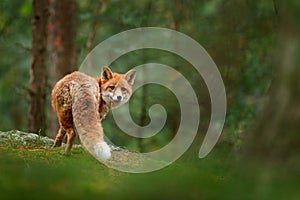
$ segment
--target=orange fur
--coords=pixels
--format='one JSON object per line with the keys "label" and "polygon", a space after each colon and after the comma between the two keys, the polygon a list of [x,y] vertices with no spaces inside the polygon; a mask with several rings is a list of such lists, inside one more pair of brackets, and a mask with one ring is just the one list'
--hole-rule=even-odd
{"label": "orange fur", "polygon": [[104,67],[101,77],[95,78],[89,76],[83,73],[76,71],[66,76],[56,83],[52,91],[52,105],[53,109],[56,113],[59,120],[60,127],[53,146],[54,147],[60,146],[66,133],[68,137],[65,153],[70,153],[75,136],[75,132],[77,132],[83,145],[90,153],[99,157],[99,159],[107,159],[110,155],[109,147],[107,145],[104,141],[104,135],[101,120],[105,118],[110,109],[120,106],[128,101],[132,93],[132,87],[135,77],[135,70],[131,70],[124,74],[112,73],[108,67]]}

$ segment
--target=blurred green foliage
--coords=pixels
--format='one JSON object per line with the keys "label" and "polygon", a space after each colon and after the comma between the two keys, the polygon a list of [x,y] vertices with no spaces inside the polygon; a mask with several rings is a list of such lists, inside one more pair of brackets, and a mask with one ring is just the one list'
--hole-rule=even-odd
{"label": "blurred green foliage", "polygon": [[31,1],[28,0],[24,1],[13,1],[5,0],[0,2],[0,52],[1,56],[0,63],[0,109],[2,114],[0,124],[1,129],[4,130],[12,129],[14,127],[17,129],[26,129],[27,125],[26,113],[28,105],[27,98],[27,93],[26,89],[29,81],[30,49],[29,51],[31,40]]}
{"label": "blurred green foliage", "polygon": [[[186,1],[179,0],[171,1],[156,0],[158,1],[143,0],[139,1],[119,0],[102,1],[96,0],[88,0],[86,1],[78,1],[78,27],[77,44],[79,52],[78,67],[86,55],[86,44],[93,22],[97,23],[97,30],[93,46],[113,35],[129,29],[146,26],[173,28],[191,37],[200,43],[208,52],[216,63],[222,75],[226,87],[228,104],[228,111],[224,133],[222,139],[239,148],[241,135],[253,122],[266,96],[272,77],[271,59],[276,40],[277,16],[274,1],[205,0],[201,1],[194,0]],[[19,129],[26,130],[28,103],[27,99],[29,76],[30,57],[32,1],[2,0],[0,4],[0,51],[1,55],[0,64],[0,107],[2,114],[0,125],[1,130]],[[179,106],[177,100],[165,101],[176,98],[163,87],[149,85],[135,93],[130,103],[132,116],[136,123],[141,124],[141,116],[145,114],[150,106],[156,103],[161,103],[166,109],[168,113],[168,121],[161,133],[151,139],[135,140],[120,131],[116,126],[111,115],[103,122],[106,134],[118,145],[127,146],[135,150],[149,151],[164,145],[175,135],[180,119]],[[195,90],[200,104],[201,114],[201,124],[199,132],[205,132],[210,116],[210,100],[205,84],[189,63],[175,55],[167,52],[155,50],[140,50],[124,55],[112,64],[111,68],[115,71],[122,73],[135,66],[150,62],[162,63],[173,67],[184,75],[188,79]],[[102,3],[100,13],[96,16],[95,9],[101,1]],[[50,94],[51,88],[48,88],[49,113],[50,111]],[[146,95],[146,101],[141,101],[142,95]],[[145,123],[150,122],[147,113]],[[147,148],[141,149],[141,144]]]}

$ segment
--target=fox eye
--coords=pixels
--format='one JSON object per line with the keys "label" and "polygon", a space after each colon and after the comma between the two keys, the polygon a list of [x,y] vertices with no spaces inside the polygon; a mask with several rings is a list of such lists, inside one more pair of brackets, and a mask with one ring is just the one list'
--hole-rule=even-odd
{"label": "fox eye", "polygon": [[121,86],[121,91],[124,92],[126,91],[126,88],[122,87]]}
{"label": "fox eye", "polygon": [[108,88],[110,88],[112,90],[116,89],[115,88],[115,86],[108,86]]}

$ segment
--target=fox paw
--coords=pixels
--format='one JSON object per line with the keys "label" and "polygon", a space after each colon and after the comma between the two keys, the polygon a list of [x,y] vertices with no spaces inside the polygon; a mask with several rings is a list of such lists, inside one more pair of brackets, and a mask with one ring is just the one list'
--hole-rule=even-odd
{"label": "fox paw", "polygon": [[108,146],[106,142],[101,142],[97,143],[94,147],[94,151],[96,158],[100,159],[101,160],[106,160],[110,158],[111,156],[111,150],[109,146]]}

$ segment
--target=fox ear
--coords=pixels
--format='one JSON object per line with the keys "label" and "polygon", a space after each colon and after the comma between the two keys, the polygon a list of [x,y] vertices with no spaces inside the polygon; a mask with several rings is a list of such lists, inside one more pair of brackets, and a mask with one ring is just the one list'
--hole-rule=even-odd
{"label": "fox ear", "polygon": [[125,75],[125,78],[130,85],[133,85],[136,75],[136,70],[134,69],[129,70]]}
{"label": "fox ear", "polygon": [[109,67],[104,66],[102,69],[101,80],[108,80],[112,78],[113,76],[112,72]]}

